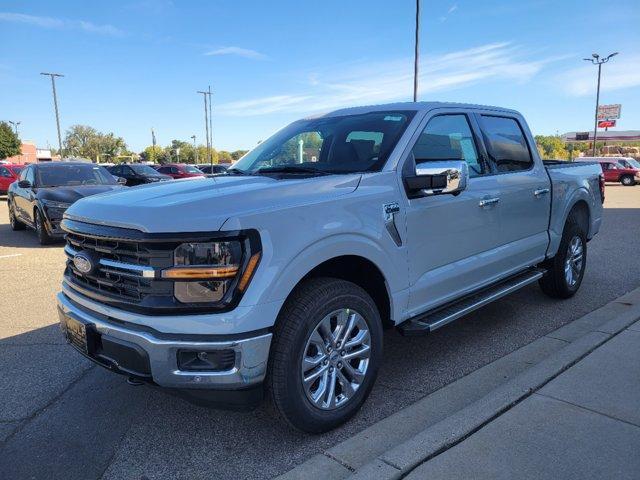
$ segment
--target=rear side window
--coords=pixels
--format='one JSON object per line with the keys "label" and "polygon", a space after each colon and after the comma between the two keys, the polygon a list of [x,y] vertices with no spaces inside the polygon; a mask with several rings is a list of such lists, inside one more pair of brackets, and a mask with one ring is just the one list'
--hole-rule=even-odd
{"label": "rear side window", "polygon": [[468,165],[471,178],[485,173],[483,166],[480,162],[469,123],[466,116],[461,114],[437,115],[430,120],[418,139],[412,151],[417,163],[426,161],[449,160],[464,160]]}
{"label": "rear side window", "polygon": [[0,167],[0,176],[10,178],[12,178],[12,175],[8,168],[4,167]]}
{"label": "rear side window", "polygon": [[482,115],[481,127],[488,153],[491,159],[495,164],[498,172],[507,172],[527,170],[533,166],[533,161],[523,132],[517,120],[512,118]]}

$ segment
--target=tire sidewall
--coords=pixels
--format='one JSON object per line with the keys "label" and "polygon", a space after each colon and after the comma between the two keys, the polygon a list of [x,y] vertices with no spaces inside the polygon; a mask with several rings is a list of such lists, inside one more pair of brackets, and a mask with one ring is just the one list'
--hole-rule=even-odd
{"label": "tire sidewall", "polygon": [[[304,419],[305,426],[294,425],[294,427],[313,432],[320,432],[329,430],[343,423],[357,412],[372,389],[382,358],[382,340],[383,332],[379,314],[372,300],[362,298],[354,290],[329,299],[317,299],[303,323],[302,328],[298,328],[292,341],[288,347],[290,362],[284,380],[286,384],[278,387],[283,387],[287,390],[285,408],[292,417]],[[309,337],[320,321],[327,315],[342,308],[349,308],[359,313],[364,319],[369,329],[371,341],[371,351],[365,379],[353,397],[344,405],[332,410],[323,410],[313,405],[307,397],[303,387],[301,366],[303,354]],[[358,289],[355,285],[349,284]]]}
{"label": "tire sidewall", "polygon": [[34,222],[36,229],[36,233],[38,237],[39,241],[41,245],[45,245],[50,242],[50,238],[46,230],[46,226],[44,222],[43,216],[39,209],[36,209],[34,216]]}

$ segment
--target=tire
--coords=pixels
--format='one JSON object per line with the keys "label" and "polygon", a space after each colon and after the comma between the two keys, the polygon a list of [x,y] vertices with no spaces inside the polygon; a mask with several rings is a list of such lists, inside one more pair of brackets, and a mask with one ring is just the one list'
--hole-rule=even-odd
{"label": "tire", "polygon": [[35,209],[34,216],[34,224],[40,245],[47,245],[53,242],[53,238],[48,234],[44,220],[41,213],[39,209]]}
{"label": "tire", "polygon": [[[382,323],[375,302],[362,288],[351,282],[330,278],[315,278],[307,281],[296,289],[281,311],[274,330],[274,337],[269,364],[267,384],[271,400],[280,416],[295,429],[310,433],[322,433],[337,427],[355,415],[368,396],[374,384],[382,358]],[[317,376],[313,381],[304,381],[303,374],[310,378]],[[366,339],[356,345],[358,339]],[[322,329],[327,326],[331,330]]]}
{"label": "tire", "polygon": [[556,256],[546,262],[547,273],[539,282],[542,291],[550,297],[564,299],[572,297],[578,290],[583,279],[586,266],[587,252],[586,230],[583,223],[579,221],[579,216],[572,212],[567,220]]}
{"label": "tire", "polygon": [[630,175],[624,175],[620,180],[622,185],[627,186],[634,186],[636,182],[635,181],[634,177]]}
{"label": "tire", "polygon": [[9,219],[11,228],[14,231],[18,231],[23,230],[26,228],[25,224],[19,221],[16,216],[15,211],[15,207],[14,207],[12,202],[8,202]]}

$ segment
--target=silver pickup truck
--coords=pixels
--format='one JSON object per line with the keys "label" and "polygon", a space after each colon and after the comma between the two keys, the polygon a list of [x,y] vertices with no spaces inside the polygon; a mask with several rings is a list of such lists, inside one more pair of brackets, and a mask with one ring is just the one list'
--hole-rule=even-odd
{"label": "silver pickup truck", "polygon": [[541,161],[524,118],[518,112],[496,107],[441,103],[401,103],[346,109],[292,123],[245,155],[225,175],[141,186],[82,199],[69,208],[61,225],[67,233],[65,251],[68,257],[62,289],[57,298],[62,329],[71,345],[90,359],[130,379],[170,388],[194,401],[232,407],[256,405],[266,391],[282,417],[294,427],[309,432],[322,432],[337,426],[355,414],[370,393],[382,360],[383,328],[397,328],[403,335],[424,335],[534,281],[551,297],[566,298],[576,294],[585,273],[588,241],[600,230],[605,183],[599,165]]}

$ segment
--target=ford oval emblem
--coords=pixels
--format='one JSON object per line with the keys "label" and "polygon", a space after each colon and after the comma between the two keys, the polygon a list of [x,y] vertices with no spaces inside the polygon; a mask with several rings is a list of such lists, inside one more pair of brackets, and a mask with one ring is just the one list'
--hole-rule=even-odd
{"label": "ford oval emblem", "polygon": [[92,272],[94,268],[94,264],[89,254],[82,252],[78,252],[73,258],[73,263],[76,269],[81,273],[86,275]]}

